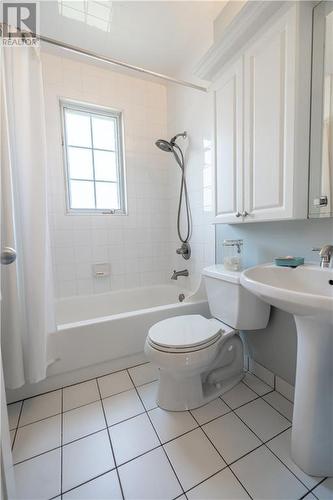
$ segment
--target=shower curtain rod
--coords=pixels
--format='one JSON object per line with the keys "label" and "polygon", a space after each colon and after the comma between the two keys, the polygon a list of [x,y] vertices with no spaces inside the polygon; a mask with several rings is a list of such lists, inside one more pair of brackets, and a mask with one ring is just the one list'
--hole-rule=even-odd
{"label": "shower curtain rod", "polygon": [[[58,40],[34,33],[30,32],[26,34],[22,32],[22,37],[32,38],[36,38],[43,42],[59,47],[67,51],[83,55],[92,59],[134,71],[138,72],[176,84],[195,89],[200,91],[207,92],[207,88],[190,82],[174,78],[161,73],[156,72],[133,65],[111,58],[101,55],[91,51],[74,46]],[[0,23],[1,33],[3,32],[3,27],[4,23]]]}

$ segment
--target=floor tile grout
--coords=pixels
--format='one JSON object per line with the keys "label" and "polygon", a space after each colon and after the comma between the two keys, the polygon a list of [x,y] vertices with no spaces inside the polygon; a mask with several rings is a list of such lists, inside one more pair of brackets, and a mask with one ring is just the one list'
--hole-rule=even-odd
{"label": "floor tile grout", "polygon": [[[140,415],[147,413],[150,421],[151,421],[149,414],[154,408],[147,410],[144,407],[144,411],[110,425],[107,424],[103,429],[99,429],[95,431],[75,439],[66,443],[63,443],[62,446],[67,446],[72,443],[73,443],[90,436],[98,433],[127,421],[135,418]],[[193,414],[188,410],[191,414],[194,419],[197,423],[198,427],[202,427],[202,425],[206,425],[222,417],[227,414],[234,413],[255,436],[260,440],[262,444],[266,444],[234,411],[238,409],[261,398],[261,396],[251,401],[241,405],[233,410],[223,399],[223,401],[230,410],[226,413],[215,418],[201,425],[197,421]],[[195,429],[191,429],[164,442],[161,441],[161,446],[165,445],[189,433]],[[15,464],[21,463],[54,450],[60,447],[56,447],[28,458]],[[277,434],[270,438],[267,442],[272,440],[280,434],[286,431],[288,428]],[[61,414],[57,414],[37,421],[38,422]],[[103,399],[98,400],[102,402],[103,414],[104,412]],[[140,396],[136,390],[142,404],[144,404]],[[129,389],[126,391],[122,391],[122,393],[126,392],[134,389]],[[87,405],[83,405],[79,408],[86,406],[93,403],[89,403]],[[32,424],[26,424],[25,426],[19,427],[22,428]],[[67,413],[73,410],[69,410],[63,413]],[[136,389],[137,386],[133,387]],[[154,425],[152,424],[154,428],[155,429]]]}
{"label": "floor tile grout", "polygon": [[[224,457],[223,456],[214,444],[210,438],[200,424],[197,422],[199,425],[199,427],[202,431],[206,437],[212,445],[223,461],[226,465],[225,467],[213,475],[219,474],[218,473],[227,468],[229,468],[230,469],[228,464]],[[248,492],[239,479],[237,477],[237,479],[247,494],[249,494]],[[195,417],[193,415],[191,411],[190,412],[190,413],[196,421],[197,421]],[[203,482],[209,479],[210,478],[206,478]],[[252,499],[251,495],[249,495],[251,499]],[[222,415],[221,419],[223,417]]]}
{"label": "floor tile grout", "polygon": [[[22,425],[18,424],[16,428],[10,430],[15,430],[19,427],[21,428],[47,419],[60,414],[69,412],[97,402],[101,399],[103,400],[123,393],[136,388],[137,387],[143,387],[147,385],[157,381],[158,379],[153,380],[137,386],[131,378],[133,387],[106,396],[100,397],[97,399],[81,405],[76,406],[72,408],[58,412]],[[20,411],[20,415],[22,413],[23,407],[24,402],[30,399],[54,392],[62,391],[68,387],[71,387],[95,380],[98,386],[98,379],[114,374],[129,370],[138,366],[142,366],[149,363],[142,363],[142,364],[131,367],[127,369],[120,370],[103,376],[90,379],[77,383],[68,386],[64,386],[60,388],[33,396],[8,404],[7,406],[18,403],[22,403]],[[263,397],[270,393],[274,392],[274,389],[268,392],[261,396],[255,390],[250,387],[242,380],[241,382],[254,392],[258,396],[252,400],[234,408],[237,409],[255,400]],[[223,395],[217,396],[224,402]],[[157,407],[146,410],[149,411]],[[266,401],[271,406],[275,409],[271,404]],[[280,413],[279,410],[275,410]]]}
{"label": "floor tile grout", "polygon": [[264,396],[262,399],[270,406],[282,416],[291,423],[292,423],[292,420],[287,417],[279,410],[275,407],[269,402],[264,399]]}
{"label": "floor tile grout", "polygon": [[[118,395],[127,392],[135,390],[136,389],[152,382],[147,382],[149,383],[138,386],[133,386],[132,388],[101,398],[97,399],[88,403],[86,403],[70,409],[61,411],[57,413],[49,415],[40,419],[27,423],[23,425],[18,425],[14,430],[22,429],[31,425],[41,422],[59,415],[65,414],[73,411],[93,404]],[[107,427],[113,426],[135,417],[140,414],[151,411],[159,407],[156,406],[147,410],[142,399],[142,403],[144,407],[144,411],[138,414],[120,421],[113,424],[108,425]],[[228,405],[230,409],[228,413],[232,411],[236,410],[256,400],[261,398],[259,395],[258,397],[233,409]],[[220,398],[226,405],[227,403],[223,400],[222,395],[215,399]],[[214,417],[213,419],[205,423],[208,423],[220,417]],[[21,413],[23,408],[23,404],[22,403]]]}
{"label": "floor tile grout", "polygon": [[[107,427],[107,432],[110,445],[113,458],[114,464],[116,468],[116,473],[118,478],[119,486],[121,491],[122,499],[125,500],[122,483],[121,482],[119,472],[117,466],[115,454],[112,443],[110,434],[108,429]],[[101,395],[100,387],[99,386],[98,379],[96,379],[97,387],[99,392],[101,404],[106,426],[108,425],[106,414]]]}
{"label": "floor tile grout", "polygon": [[235,478],[243,488],[246,492],[251,500],[253,500],[253,498],[249,491],[247,490],[238,477],[235,473],[231,468],[229,465],[228,468]]}
{"label": "floor tile grout", "polygon": [[[22,425],[20,426],[15,427],[15,429],[11,429],[11,431],[14,430],[24,428],[28,426],[48,419],[56,416],[68,413],[73,411],[93,404],[104,400],[124,393],[135,389],[135,386],[134,386],[130,388],[102,398],[102,400],[99,398],[93,401],[88,402],[75,407],[52,414],[47,416]],[[147,382],[149,383],[138,386],[139,387],[144,387],[142,386],[147,385],[152,382]],[[113,425],[118,425],[116,424],[123,422],[121,421],[120,421],[115,424],[110,424]],[[151,408],[151,410],[156,408],[157,406],[153,408]],[[61,390],[63,389],[58,389]],[[129,417],[132,418],[134,417]]]}
{"label": "floor tile grout", "polygon": [[[267,394],[274,391],[274,388],[273,388],[267,384],[250,372],[248,371],[246,371],[243,379],[242,380],[242,381],[246,386],[257,394],[261,397],[262,397]],[[245,379],[246,373],[250,373],[251,375],[255,377],[262,383],[266,385],[269,389],[268,391],[262,394],[259,394],[251,385],[247,383]]]}
{"label": "floor tile grout", "polygon": [[117,469],[118,468],[114,467],[110,469],[89,479],[88,480],[78,484],[73,487],[66,490],[62,492],[62,495],[64,495],[84,485],[94,481],[99,478]]}
{"label": "floor tile grout", "polygon": [[[14,436],[12,448],[14,446],[18,430],[27,426],[61,414],[61,445],[16,463],[17,465],[35,458],[55,450],[61,447],[61,499],[63,494],[77,488],[82,485],[91,482],[113,470],[116,470],[123,500],[125,499],[118,468],[147,454],[156,449],[162,448],[180,486],[182,493],[175,498],[180,498],[183,494],[187,498],[186,493],[209,479],[224,470],[229,469],[233,475],[250,497],[251,496],[237,476],[230,467],[264,445],[296,479],[308,491],[300,498],[303,498],[310,493],[314,491],[327,478],[324,478],[310,490],[297,476],[266,444],[288,430],[290,426],[265,441],[258,436],[242,419],[236,412],[240,408],[260,399],[267,403],[270,407],[291,423],[287,417],[270,403],[263,398],[274,391],[274,388],[266,393],[260,395],[243,381],[243,384],[255,393],[258,397],[232,409],[224,400],[222,395],[219,397],[229,410],[228,412],[218,416],[201,424],[193,414],[191,410],[187,410],[198,426],[169,440],[162,442],[156,429],[150,417],[150,412],[158,407],[147,409],[137,388],[153,383],[157,379],[138,385],[135,384],[129,370],[138,366],[143,366],[149,363],[142,363],[126,369],[116,371],[109,374],[87,380],[44,393],[45,394],[61,390],[61,413],[49,416],[29,423],[22,426],[19,425],[24,405],[24,401],[40,396],[38,395],[18,401],[22,402],[17,423]],[[200,428],[217,453],[222,458],[226,465],[218,471],[192,487],[186,490],[184,489],[169,457],[163,446],[178,439],[183,436],[191,432]],[[107,430],[109,440],[115,467],[68,490],[63,491],[63,447],[97,433],[104,431]],[[232,413],[258,438],[261,444],[255,448],[228,464],[225,460],[223,456],[216,447],[202,427],[230,413]],[[157,446],[123,463],[118,465],[116,461],[109,429],[146,413],[160,444]],[[67,443],[63,444],[63,415],[73,410],[87,406],[100,401],[102,408],[106,427],[80,437]],[[107,419],[103,403],[104,400],[129,391],[134,389],[144,408],[144,411],[140,413],[110,425],[108,425]],[[96,400],[65,411],[63,409],[63,389],[77,385],[91,380],[95,380],[100,398]],[[98,379],[123,371],[127,373],[133,385],[133,387],[108,396],[102,397]],[[281,394],[286,400],[292,404],[287,398]]]}
{"label": "floor tile grout", "polygon": [[[88,379],[86,379],[80,382],[77,382],[63,386],[57,389],[54,389],[33,395],[26,398],[18,399],[20,400],[13,401],[7,405],[7,406],[21,402],[23,403],[24,401],[55,392],[60,391],[58,390],[64,389],[78,385],[95,380],[97,381],[99,379],[114,374],[124,371],[139,367],[150,363],[150,362],[146,361],[148,362],[143,362],[136,365],[134,365],[128,368],[124,368],[114,371],[108,373],[104,375],[92,377]],[[144,385],[146,384],[141,384]]]}
{"label": "floor tile grout", "polygon": [[317,498],[318,498],[315,494],[314,490],[319,486],[327,479],[328,479],[328,477],[324,477],[318,484],[313,487],[312,488],[307,494],[310,492],[311,493]]}
{"label": "floor tile grout", "polygon": [[12,451],[13,450],[15,443],[18,430],[19,426],[19,424],[23,408],[23,402],[21,402],[21,405],[19,414],[15,431],[13,442],[11,446]]}
{"label": "floor tile grout", "polygon": [[[269,439],[270,440],[263,441],[247,424],[237,413],[233,412],[243,423],[261,442],[262,443],[259,447],[255,448],[257,449],[262,446],[265,446],[287,469],[308,491],[309,489],[296,475],[273,451],[265,444],[274,439],[285,432],[292,427],[291,425],[287,428],[278,433]],[[231,464],[229,465],[234,465],[239,459],[237,459]],[[247,454],[249,454],[255,450],[252,450],[252,451]]]}
{"label": "floor tile grout", "polygon": [[[147,410],[146,409],[146,413],[149,420],[159,441],[163,451],[173,471],[181,489],[186,498],[187,498],[185,491],[178,476],[170,459],[165,449],[164,448],[160,438],[156,429],[149,415]],[[143,404],[143,402],[137,389],[136,387],[136,391],[139,398],[142,404]],[[127,372],[133,383],[134,383],[130,373],[129,374],[129,370],[127,370]]]}
{"label": "floor tile grout", "polygon": [[14,467],[23,463],[27,462],[36,458],[44,455],[48,453],[52,452],[61,448],[61,445],[55,447],[42,452],[37,454],[14,463],[13,464]]}
{"label": "floor tile grout", "polygon": [[280,461],[289,471],[307,490],[307,493],[305,494],[308,494],[310,490],[309,489],[297,475],[289,468],[275,452],[268,447],[266,443],[264,443],[264,446]]}

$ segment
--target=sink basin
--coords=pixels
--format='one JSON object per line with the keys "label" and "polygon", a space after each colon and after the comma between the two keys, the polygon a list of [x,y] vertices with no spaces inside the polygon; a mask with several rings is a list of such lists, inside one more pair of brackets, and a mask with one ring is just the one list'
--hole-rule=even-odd
{"label": "sink basin", "polygon": [[268,264],[254,267],[242,272],[241,283],[244,287],[263,300],[272,305],[294,315],[297,331],[297,359],[291,454],[296,464],[308,474],[318,476],[333,476],[333,269],[325,269],[309,264],[292,269]]}
{"label": "sink basin", "polygon": [[329,283],[333,278],[333,269],[325,269],[318,266],[308,264],[294,268],[280,267],[269,264],[253,267],[243,272],[241,278],[241,282],[243,286],[265,301],[272,305],[292,314],[296,314],[302,316],[308,316],[310,315],[319,316],[321,321],[326,321],[333,325],[333,282]]}

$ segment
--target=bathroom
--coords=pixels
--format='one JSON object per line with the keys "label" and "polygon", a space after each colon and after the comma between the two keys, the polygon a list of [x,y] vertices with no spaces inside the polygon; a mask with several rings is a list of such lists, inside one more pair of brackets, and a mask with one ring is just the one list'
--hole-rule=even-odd
{"label": "bathroom", "polygon": [[320,499],[333,499],[333,210],[333,19],[332,2],[221,1],[49,1],[2,3],[1,168],[1,344],[2,374],[1,405],[2,497],[10,499],[143,499]]}

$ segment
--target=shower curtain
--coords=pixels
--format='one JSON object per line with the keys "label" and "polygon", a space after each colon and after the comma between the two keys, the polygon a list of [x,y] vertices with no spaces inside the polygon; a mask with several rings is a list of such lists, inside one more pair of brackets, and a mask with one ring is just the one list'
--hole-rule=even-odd
{"label": "shower curtain", "polygon": [[1,319],[1,336],[5,385],[12,390],[26,383],[38,382],[46,377],[47,359],[47,334],[55,330],[52,272],[47,218],[46,149],[42,76],[39,52],[37,48],[25,46],[18,47],[3,47],[1,96],[2,186],[1,238],[3,246],[11,246],[17,250],[17,261],[9,266],[2,266],[1,275],[2,308]]}

